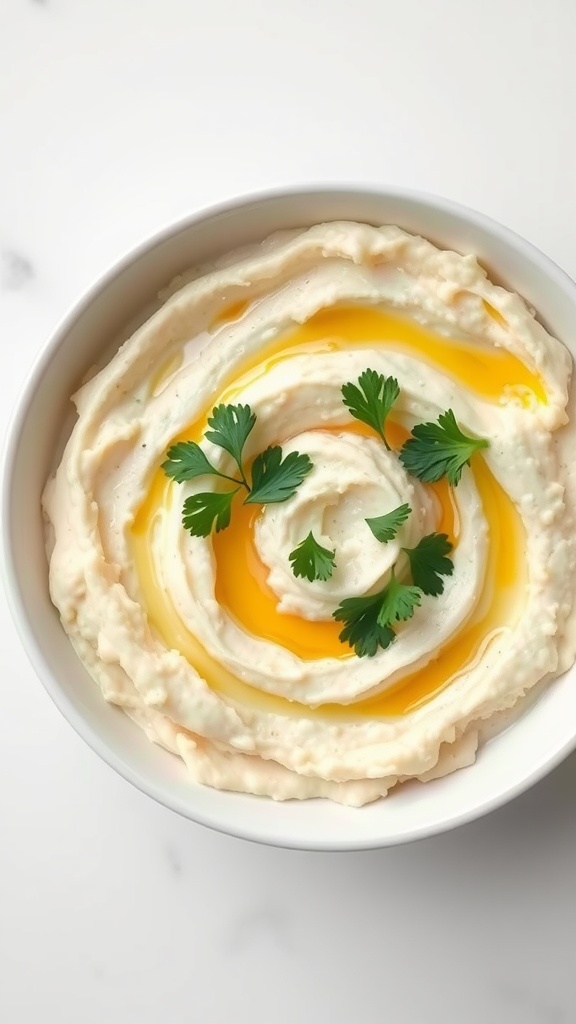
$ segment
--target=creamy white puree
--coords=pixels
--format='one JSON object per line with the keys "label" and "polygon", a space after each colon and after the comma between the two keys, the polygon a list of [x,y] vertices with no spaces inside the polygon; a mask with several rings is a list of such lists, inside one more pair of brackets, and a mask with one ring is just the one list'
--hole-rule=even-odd
{"label": "creamy white puree", "polygon": [[[375,799],[406,778],[429,779],[473,762],[483,721],[522,704],[525,693],[573,660],[574,640],[565,631],[572,605],[576,553],[572,503],[565,501],[565,475],[553,432],[565,424],[571,361],[566,348],[546,332],[520,298],[492,284],[474,258],[443,251],[396,228],[337,222],[269,241],[241,258],[230,258],[178,289],[74,397],[79,416],[55,477],[47,483],[43,505],[51,526],[50,589],[66,632],[106,699],[122,706],[152,739],[180,755],[198,783],[285,799],[323,796],[356,806]],[[341,600],[382,586],[401,549],[437,528],[439,508],[429,489],[413,478],[377,438],[352,433],[340,388],[368,367],[397,378],[402,392],[393,414],[407,430],[451,407],[463,431],[489,439],[484,463],[522,519],[522,548],[516,592],[511,593],[508,612],[476,654],[437,695],[404,714],[359,715],[363,700],[390,693],[403,678],[428,665],[470,622],[486,585],[485,574],[494,533],[473,470],[466,468],[454,495],[460,531],[453,555],[454,571],[440,597],[426,597],[390,647],[371,658],[319,656],[311,660],[248,630],[216,600],[213,540],[190,537],[180,525],[184,497],[214,486],[207,478],[169,487],[151,535],[150,554],[157,587],[167,594],[178,626],[202,652],[196,659],[166,642],[146,603],[140,565],[134,554],[132,527],[169,445],[223,400],[250,404],[258,419],[245,450],[248,459],[272,443],[310,455],[314,468],[291,501],[266,507],[255,523],[254,542],[280,613],[312,622],[328,621]],[[381,346],[377,336],[352,346],[309,346],[256,367],[258,354],[319,311],[339,304],[391,310],[441,334],[448,345],[462,339],[476,345],[478,362],[497,348],[515,356],[541,381],[546,401],[504,393],[495,401],[460,383],[451,365],[441,366],[400,345]],[[323,545],[337,550],[337,568],[331,580],[311,582],[293,575],[287,555],[311,529]],[[413,511],[393,542],[382,546],[362,522],[408,501]],[[207,456],[226,473],[234,468],[225,451],[203,441]],[[216,322],[227,302],[247,303],[237,320]],[[323,715],[323,704],[341,705],[341,715]],[[223,671],[210,679],[213,664]]]}

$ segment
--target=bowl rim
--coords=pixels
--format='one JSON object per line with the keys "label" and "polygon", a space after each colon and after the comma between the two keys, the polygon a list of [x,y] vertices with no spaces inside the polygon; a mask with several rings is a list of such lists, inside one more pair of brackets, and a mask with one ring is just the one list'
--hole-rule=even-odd
{"label": "bowl rim", "polygon": [[432,207],[440,214],[452,215],[475,228],[484,229],[525,251],[546,276],[554,278],[561,288],[572,292],[571,298],[576,310],[576,283],[549,257],[528,240],[491,217],[463,204],[431,192],[366,181],[312,181],[253,190],[202,206],[177,218],[128,249],[89,285],[58,321],[34,357],[11,410],[2,447],[0,471],[1,565],[3,583],[9,609],[21,643],[31,665],[52,701],[73,729],[109,767],[140,791],[183,817],[223,834],[266,845],[289,849],[330,852],[349,852],[394,846],[442,834],[484,816],[511,801],[542,779],[576,749],[576,731],[550,755],[541,759],[520,781],[433,824],[415,825],[407,831],[384,837],[371,836],[322,842],[286,840],[265,832],[259,823],[255,828],[245,823],[230,826],[218,813],[206,814],[183,804],[160,784],[142,778],[137,769],[116,754],[107,741],[72,704],[49,664],[32,628],[19,583],[11,542],[9,496],[19,438],[40,381],[54,354],[73,326],[120,273],[136,263],[151,250],[202,222],[255,203],[294,198],[365,193],[393,200],[413,202]]}

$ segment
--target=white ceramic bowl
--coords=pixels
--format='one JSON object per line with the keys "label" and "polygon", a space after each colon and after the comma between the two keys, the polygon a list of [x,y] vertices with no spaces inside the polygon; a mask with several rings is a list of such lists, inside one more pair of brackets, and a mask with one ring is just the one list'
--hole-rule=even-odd
{"label": "white ceramic bowl", "polygon": [[486,217],[445,200],[400,190],[337,186],[268,192],[229,202],[183,220],[150,240],[113,267],[72,310],[42,351],[21,394],[7,438],[3,478],[3,537],[7,590],[14,619],[32,664],[59,709],[82,737],[112,767],[141,790],[184,816],[227,833],[280,846],[308,849],[345,850],[380,847],[429,836],[475,818],[504,803],[544,776],[576,746],[575,670],[555,682],[527,715],[481,750],[476,766],[427,784],[402,786],[388,798],[357,810],[322,801],[276,803],[271,800],[217,791],[192,784],[180,759],[151,744],[122,711],[106,703],[74,653],[49,598],[40,502],[44,482],[55,464],[73,420],[69,398],[86,369],[100,359],[113,340],[143,320],[151,299],[180,271],[279,230],[339,219],[398,224],[409,231],[425,235],[441,246],[476,254],[494,278],[527,298],[549,330],[573,348],[576,319],[576,285],[528,242]]}

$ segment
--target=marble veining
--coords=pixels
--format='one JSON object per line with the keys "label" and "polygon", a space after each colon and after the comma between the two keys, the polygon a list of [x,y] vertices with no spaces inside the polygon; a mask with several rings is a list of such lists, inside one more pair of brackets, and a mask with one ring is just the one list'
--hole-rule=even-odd
{"label": "marble veining", "polygon": [[35,273],[32,263],[25,255],[13,249],[3,247],[0,251],[0,287],[10,291],[18,291],[23,288],[33,280]]}
{"label": "marble veining", "polygon": [[295,945],[287,913],[281,905],[270,902],[263,902],[256,897],[253,903],[236,913],[227,935],[226,946],[231,955],[240,956],[249,951],[272,945],[287,955],[295,953]]}
{"label": "marble veining", "polygon": [[172,875],[178,877],[182,875],[183,871],[183,863],[180,854],[174,845],[168,843],[164,848],[166,862]]}

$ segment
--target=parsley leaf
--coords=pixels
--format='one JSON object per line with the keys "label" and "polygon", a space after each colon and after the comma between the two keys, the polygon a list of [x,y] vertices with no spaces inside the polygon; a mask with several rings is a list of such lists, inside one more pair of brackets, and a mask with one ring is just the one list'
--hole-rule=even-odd
{"label": "parsley leaf", "polygon": [[453,564],[450,558],[446,557],[452,546],[445,534],[431,534],[422,538],[415,548],[403,548],[409,559],[413,585],[403,583],[396,578],[394,568],[386,586],[374,595],[344,599],[332,615],[334,619],[345,623],[345,627],[339,635],[339,639],[354,648],[358,657],[374,656],[379,648],[387,648],[393,641],[396,635],[392,627],[395,622],[406,621],[412,617],[416,608],[421,604],[422,594],[440,595],[444,588],[443,575],[452,575]]}
{"label": "parsley leaf", "polygon": [[433,533],[423,537],[415,548],[403,548],[409,560],[413,583],[422,590],[424,594],[439,596],[444,590],[444,582],[440,577],[453,575],[453,561],[446,556],[452,550],[452,546],[446,534]]}
{"label": "parsley leaf", "polygon": [[485,439],[472,438],[460,430],[453,411],[450,409],[439,415],[437,422],[430,422],[417,425],[412,429],[412,437],[407,440],[400,451],[400,458],[407,471],[425,482],[435,482],[446,476],[451,485],[455,486],[459,483],[464,465],[469,465],[471,456],[478,450],[488,448],[489,442]]}
{"label": "parsley leaf", "polygon": [[386,419],[392,407],[400,395],[400,390],[397,380],[392,377],[386,377],[371,369],[367,369],[359,376],[357,384],[351,382],[345,383],[342,387],[343,402],[353,417],[373,428],[383,441],[387,448],[389,448],[384,431]]}
{"label": "parsley leaf", "polygon": [[406,503],[381,516],[372,518],[367,518],[365,521],[369,527],[376,539],[382,543],[387,543],[393,539],[401,526],[406,520],[411,512],[411,506]]}
{"label": "parsley leaf", "polygon": [[[238,465],[240,479],[221,472],[212,465],[200,445],[193,441],[178,442],[168,449],[166,460],[160,465],[168,477],[180,483],[205,475],[210,475],[225,479],[244,487],[248,493],[245,502],[263,504],[286,501],[292,496],[313,467],[309,455],[292,452],[282,461],[282,447],[272,446],[255,457],[252,468],[252,487],[248,482],[242,463],[242,454],[245,443],[256,422],[256,416],[248,405],[221,405],[213,407],[208,423],[212,430],[206,431],[205,438],[227,451]],[[230,523],[232,498],[239,488],[226,492],[205,492],[191,496],[184,502],[183,523],[193,536],[208,536],[214,524],[217,532],[227,527]]]}
{"label": "parsley leaf", "polygon": [[256,416],[252,411],[249,405],[228,405],[222,404],[213,408],[211,415],[208,419],[208,424],[212,429],[205,433],[206,439],[227,451],[238,465],[244,485],[248,488],[242,468],[242,452],[246,441],[256,422]]}
{"label": "parsley leaf", "polygon": [[381,602],[377,620],[379,625],[390,627],[394,621],[404,621],[412,617],[416,608],[421,604],[421,590],[417,587],[401,583],[396,577],[393,569],[389,582],[380,594]]}
{"label": "parsley leaf", "polygon": [[334,612],[333,617],[336,621],[345,623],[344,629],[339,633],[339,639],[353,648],[358,657],[373,657],[377,652],[379,648],[386,649],[393,641],[395,637],[394,631],[386,625],[382,625],[378,622],[382,598],[381,592],[374,595],[344,599]]}
{"label": "parsley leaf", "polygon": [[311,582],[315,580],[327,581],[332,575],[335,565],[335,552],[321,546],[315,538],[312,532],[288,555],[292,565],[293,576],[306,578]]}
{"label": "parsley leaf", "polygon": [[234,490],[222,492],[202,492],[190,496],[184,501],[182,520],[183,526],[193,536],[208,537],[214,525],[217,533],[226,528],[230,524],[232,502],[235,495],[240,488]]}
{"label": "parsley leaf", "polygon": [[255,458],[252,467],[252,485],[250,493],[245,499],[245,503],[259,503],[266,504],[283,502],[291,498],[306,476],[312,468],[312,463],[308,455],[295,452],[290,452],[283,461],[281,446],[271,446]]}
{"label": "parsley leaf", "polygon": [[202,449],[196,442],[190,441],[176,443],[168,449],[166,461],[161,466],[167,476],[179,483],[204,475],[214,475],[233,480],[235,479],[219,472],[209,461]]}

